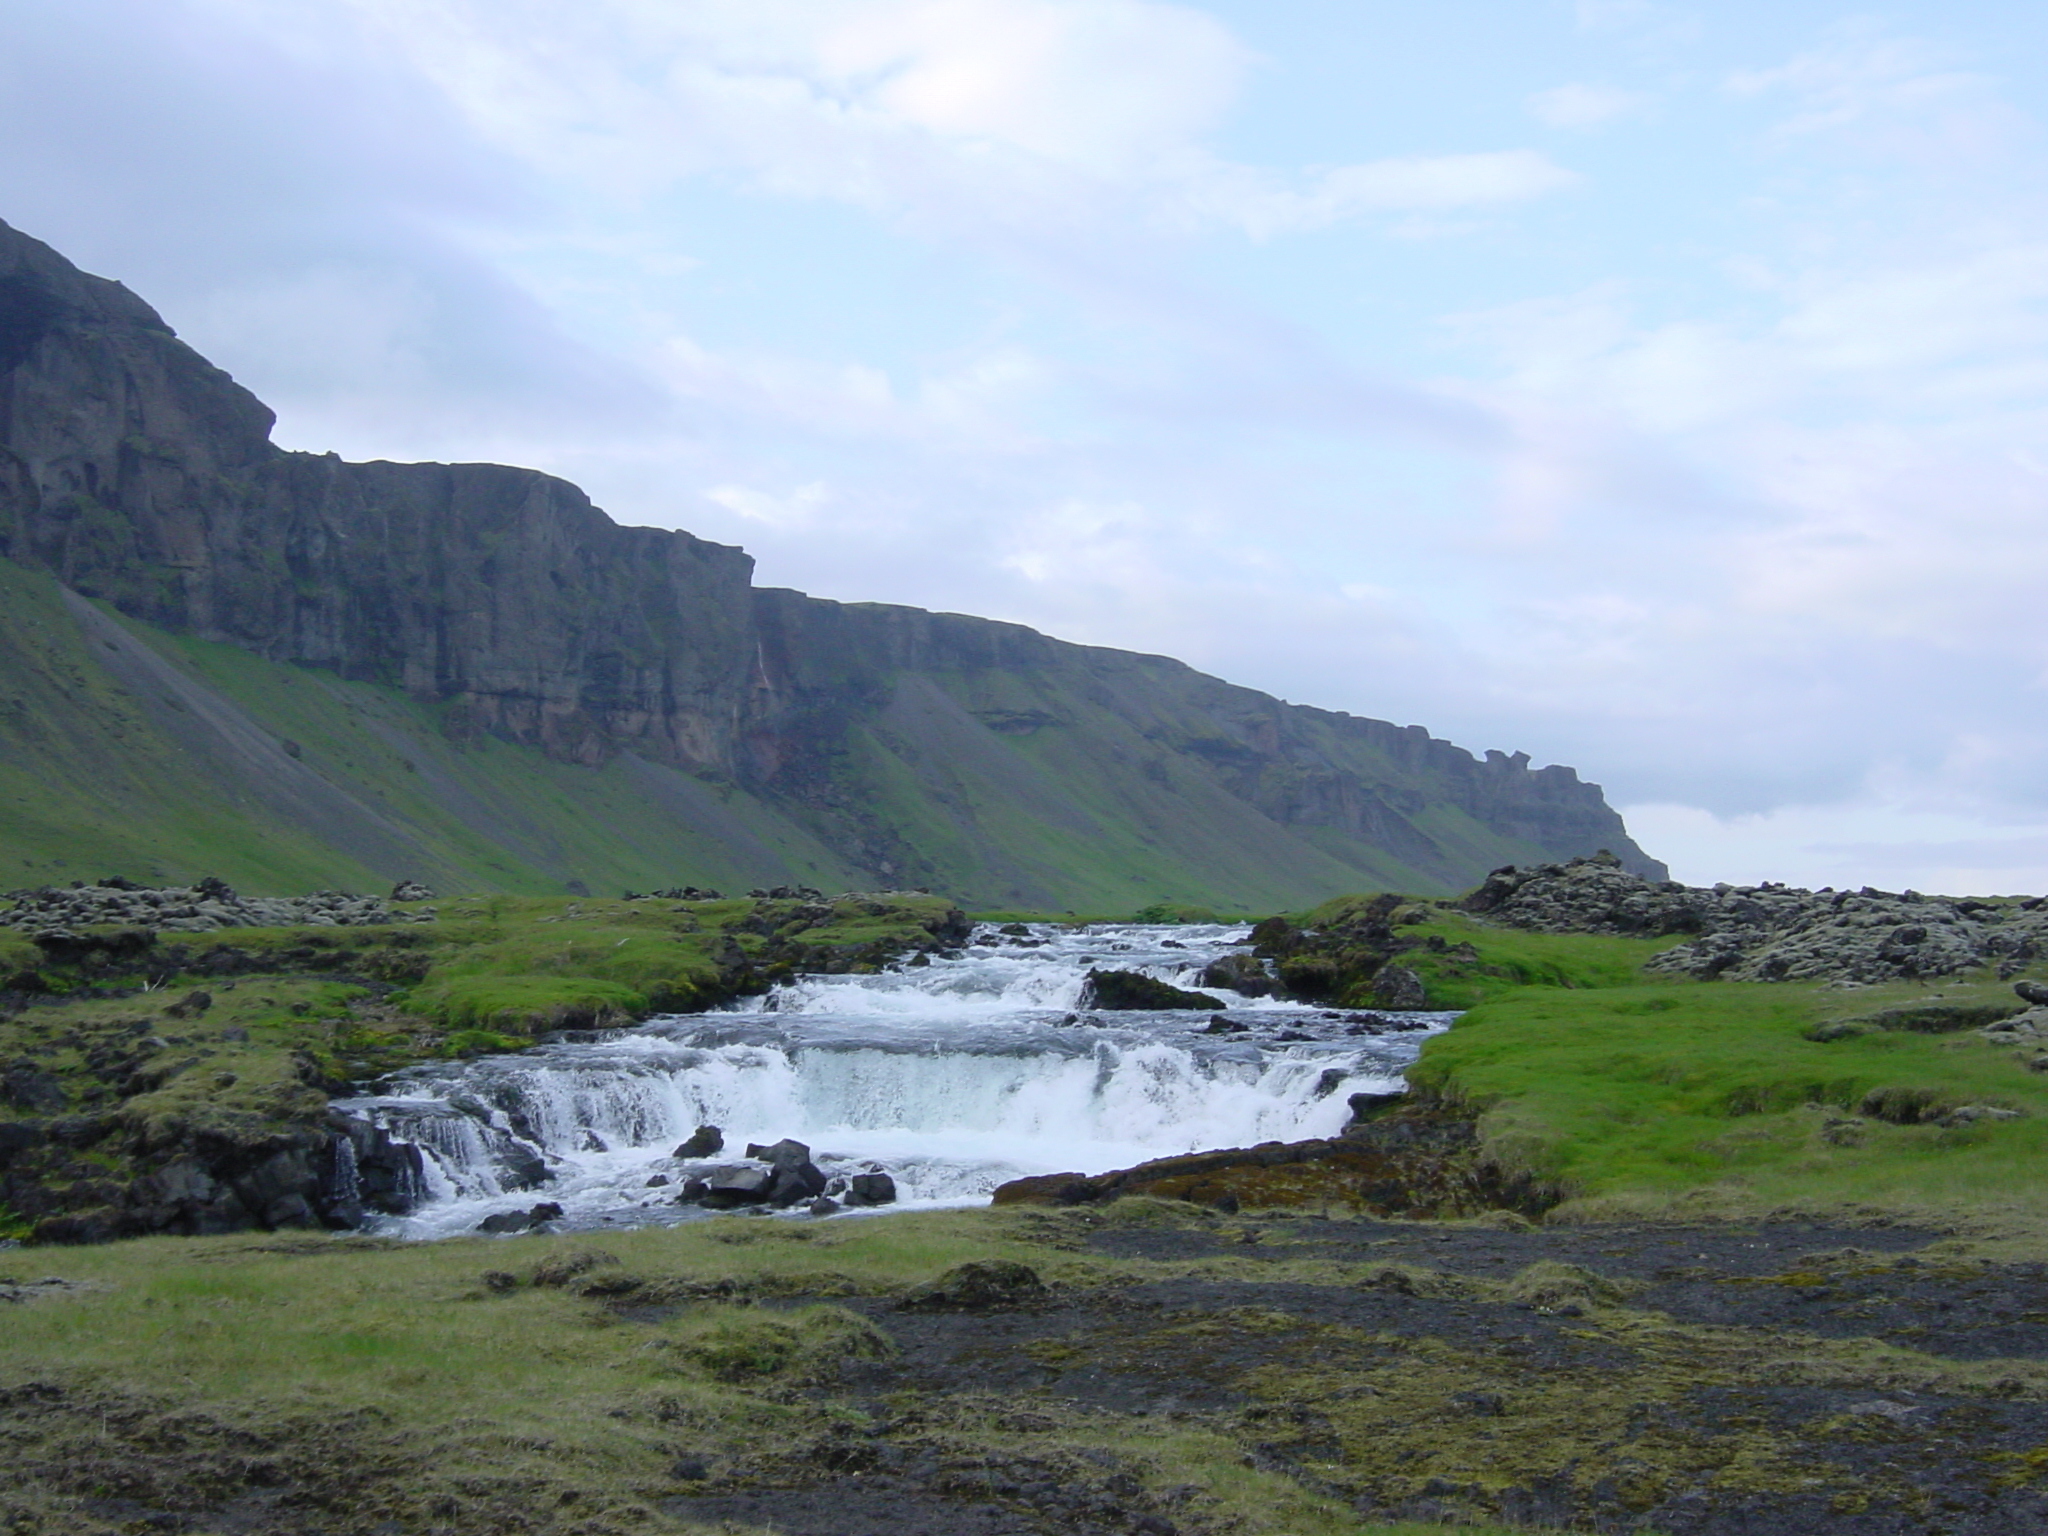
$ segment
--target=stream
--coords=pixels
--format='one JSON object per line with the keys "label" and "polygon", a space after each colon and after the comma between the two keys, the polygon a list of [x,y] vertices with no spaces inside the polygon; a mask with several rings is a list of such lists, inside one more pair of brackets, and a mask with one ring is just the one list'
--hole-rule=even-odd
{"label": "stream", "polygon": [[[964,952],[871,976],[806,976],[721,1012],[655,1018],[632,1029],[587,1034],[509,1055],[415,1066],[380,1082],[378,1092],[336,1104],[421,1149],[426,1189],[413,1214],[378,1221],[386,1234],[432,1239],[474,1230],[483,1218],[549,1201],[563,1207],[556,1228],[588,1229],[697,1220],[708,1212],[676,1201],[682,1179],[738,1160],[748,1142],[803,1141],[828,1178],[883,1171],[894,1177],[901,1208],[980,1204],[1005,1180],[1056,1171],[1096,1173],[1175,1153],[1335,1134],[1349,1118],[1348,1094],[1394,1090],[1426,1037],[1446,1026],[1452,1015],[1343,1012],[1205,987],[1241,1032],[1212,1032],[1212,1011],[1086,1012],[1079,1007],[1090,968],[1135,970],[1189,988],[1209,961],[1245,946],[1248,929],[1228,925],[1035,924],[1019,935],[984,925]],[[672,1155],[700,1124],[722,1128],[725,1151],[705,1160]]]}

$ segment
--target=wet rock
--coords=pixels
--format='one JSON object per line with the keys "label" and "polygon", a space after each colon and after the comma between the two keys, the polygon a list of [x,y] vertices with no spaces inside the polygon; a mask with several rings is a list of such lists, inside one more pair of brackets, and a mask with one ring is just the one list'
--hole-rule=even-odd
{"label": "wet rock", "polygon": [[646,1179],[644,1187],[651,1188],[660,1188],[668,1186],[671,1182],[670,1178],[665,1174],[657,1173]]}
{"label": "wet rock", "polygon": [[563,1208],[558,1204],[546,1201],[525,1211],[495,1213],[484,1218],[474,1230],[499,1235],[530,1231],[562,1216]]}
{"label": "wet rock", "polygon": [[827,1181],[824,1174],[808,1161],[777,1164],[768,1191],[768,1202],[778,1207],[786,1207],[823,1196]]}
{"label": "wet rock", "polygon": [[933,1280],[911,1288],[898,1299],[897,1307],[906,1311],[966,1311],[1016,1307],[1045,1300],[1050,1293],[1035,1270],[1015,1261],[974,1261],[955,1266]]}
{"label": "wet rock", "polygon": [[1199,1009],[1212,1011],[1224,1007],[1220,999],[1208,994],[1181,989],[1138,972],[1096,968],[1089,971],[1081,1001],[1082,1008],[1110,1011]]}
{"label": "wet rock", "polygon": [[898,1191],[892,1176],[885,1172],[866,1172],[852,1176],[849,1180],[845,1198],[847,1206],[870,1207],[895,1203],[898,1198]]}
{"label": "wet rock", "polygon": [[821,1195],[809,1202],[807,1209],[812,1216],[827,1216],[838,1213],[844,1208],[839,1201],[825,1195]]}
{"label": "wet rock", "polygon": [[724,1138],[721,1128],[711,1125],[704,1125],[697,1128],[689,1138],[675,1148],[672,1156],[679,1159],[700,1159],[716,1155],[724,1149]]}
{"label": "wet rock", "polygon": [[739,1205],[766,1202],[776,1176],[774,1169],[733,1165],[713,1170],[704,1180],[705,1190],[701,1202],[710,1206],[728,1208]]}
{"label": "wet rock", "polygon": [[1247,953],[1232,953],[1211,962],[1202,972],[1199,979],[1202,986],[1231,990],[1248,997],[1264,997],[1272,995],[1278,986],[1259,956]]}
{"label": "wet rock", "polygon": [[1230,1019],[1221,1013],[1212,1015],[1205,1029],[1205,1033],[1214,1035],[1246,1033],[1249,1028],[1248,1024]]}
{"label": "wet rock", "polygon": [[809,1164],[811,1152],[809,1145],[786,1138],[769,1145],[749,1144],[745,1153],[747,1157],[767,1162],[776,1167],[793,1166]]}
{"label": "wet rock", "polygon": [[1380,1093],[1360,1092],[1349,1095],[1346,1101],[1352,1112],[1352,1124],[1356,1125],[1374,1120],[1407,1104],[1409,1100],[1405,1090]]}

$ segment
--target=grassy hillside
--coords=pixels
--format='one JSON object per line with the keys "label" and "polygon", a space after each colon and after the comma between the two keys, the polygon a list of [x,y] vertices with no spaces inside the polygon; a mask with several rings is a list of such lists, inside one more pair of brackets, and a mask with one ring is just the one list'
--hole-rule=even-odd
{"label": "grassy hillside", "polygon": [[[898,675],[890,702],[854,724],[815,782],[780,800],[623,753],[600,767],[564,762],[488,734],[410,694],[152,628],[60,590],[50,578],[0,560],[0,886],[57,883],[114,874],[162,884],[214,873],[253,893],[373,887],[418,878],[441,890],[595,894],[689,884],[734,891],[783,883],[842,889],[875,883],[864,867],[980,907],[1129,911],[1165,900],[1240,912],[1286,907],[1350,888],[1441,889],[1441,878],[1336,827],[1283,825],[1225,787],[1190,741],[1214,725],[1079,677],[987,671]],[[1544,849],[1488,829],[1447,803],[1423,810],[1433,869],[1445,859],[1473,868],[1542,858]],[[859,829],[860,862],[839,853],[848,824]],[[1331,749],[1373,767],[1372,752],[1353,743]],[[1389,783],[1411,770],[1380,762]],[[1142,672],[1117,685],[1144,691]]]}

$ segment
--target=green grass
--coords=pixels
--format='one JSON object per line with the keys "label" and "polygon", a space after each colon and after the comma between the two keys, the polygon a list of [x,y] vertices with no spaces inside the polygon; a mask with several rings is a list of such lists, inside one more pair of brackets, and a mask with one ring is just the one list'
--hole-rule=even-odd
{"label": "green grass", "polygon": [[[1410,1081],[1426,1092],[1483,1109],[1482,1131],[1494,1156],[1562,1184],[1580,1213],[1674,1206],[1752,1210],[1782,1207],[2005,1211],[2030,1218],[2048,1212],[2048,1186],[2015,1170],[2048,1167],[2048,1076],[2026,1070],[2024,1055],[1966,1030],[1941,1035],[1897,1026],[1814,1041],[1807,1034],[1830,1020],[1892,1014],[1893,1022],[1930,1003],[2011,1006],[2010,989],[1985,975],[1931,985],[1906,983],[1845,993],[1819,985],[1641,982],[1600,987],[1530,986],[1492,995],[1428,1045]],[[1931,1113],[1968,1104],[2014,1109],[2022,1118],[1955,1127],[1890,1123],[1883,1099],[1925,1099]],[[1529,935],[1537,948],[1570,942]]]}

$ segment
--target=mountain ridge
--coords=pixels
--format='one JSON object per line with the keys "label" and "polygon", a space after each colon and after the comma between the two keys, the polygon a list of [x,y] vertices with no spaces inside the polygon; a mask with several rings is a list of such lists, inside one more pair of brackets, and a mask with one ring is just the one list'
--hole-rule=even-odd
{"label": "mountain ridge", "polygon": [[[19,581],[54,581],[70,621],[100,636],[91,663],[105,672],[114,624],[140,646],[111,686],[134,701],[194,686],[183,721],[138,703],[153,735],[265,810],[263,825],[362,845],[345,859],[377,876],[487,881],[488,859],[450,852],[452,838],[507,846],[506,878],[533,883],[621,879],[671,845],[669,879],[822,876],[852,884],[919,883],[989,906],[1139,905],[1159,898],[1292,905],[1360,885],[1446,890],[1471,884],[1495,864],[1613,850],[1641,873],[1661,875],[1599,793],[1567,767],[1530,768],[1525,754],[1474,756],[1422,730],[1283,702],[1162,657],[1062,642],[1017,624],[887,605],[838,603],[754,584],[751,556],[688,533],[617,525],[568,481],[512,466],[350,463],[273,446],[269,408],[182,342],[143,300],[0,223],[0,552]],[[571,802],[612,782],[638,849],[576,864],[576,808],[541,810],[543,778]],[[348,735],[450,779],[403,814],[381,768],[345,767]],[[282,758],[259,743],[290,739],[281,693],[339,710],[333,751]],[[464,803],[460,781],[496,743],[530,753],[500,786],[518,814]],[[263,778],[317,778],[304,790],[356,831],[312,834]],[[0,731],[20,773],[36,771],[28,739]],[[9,670],[27,676],[41,653],[19,634]],[[226,645],[281,673],[199,655]]]}

